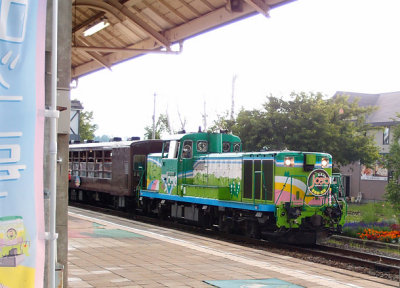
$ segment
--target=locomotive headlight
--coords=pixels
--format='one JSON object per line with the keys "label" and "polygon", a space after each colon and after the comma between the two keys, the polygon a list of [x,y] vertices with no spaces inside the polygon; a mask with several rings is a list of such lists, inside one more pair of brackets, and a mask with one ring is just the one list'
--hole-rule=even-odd
{"label": "locomotive headlight", "polygon": [[327,168],[329,164],[329,158],[322,158],[321,163],[321,167],[323,168]]}
{"label": "locomotive headlight", "polygon": [[285,157],[284,160],[284,166],[287,167],[294,167],[294,157]]}

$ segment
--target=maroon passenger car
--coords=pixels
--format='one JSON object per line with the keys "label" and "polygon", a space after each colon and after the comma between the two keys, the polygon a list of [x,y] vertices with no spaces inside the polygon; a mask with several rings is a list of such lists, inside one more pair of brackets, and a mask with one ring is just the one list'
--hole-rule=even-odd
{"label": "maroon passenger car", "polygon": [[146,171],[147,155],[150,153],[161,152],[162,148],[162,140],[139,140],[137,141],[127,141],[79,144],[70,144],[69,149],[69,168],[71,176],[69,183],[69,199],[73,201],[79,201],[87,203],[95,203],[120,209],[125,208],[134,208],[137,190],[142,181],[146,181]]}

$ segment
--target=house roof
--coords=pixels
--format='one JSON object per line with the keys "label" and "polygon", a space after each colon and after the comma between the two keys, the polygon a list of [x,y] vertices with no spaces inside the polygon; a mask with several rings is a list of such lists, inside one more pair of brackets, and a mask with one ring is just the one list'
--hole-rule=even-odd
{"label": "house roof", "polygon": [[400,91],[396,92],[392,92],[376,94],[369,94],[353,92],[341,91],[337,91],[334,96],[343,95],[349,96],[349,101],[352,102],[358,100],[359,107],[375,106],[378,108],[368,116],[366,120],[368,124],[369,123],[375,126],[391,125],[400,123],[400,119],[396,117],[400,114]]}
{"label": "house roof", "polygon": [[71,110],[83,110],[84,108],[79,100],[71,100]]}

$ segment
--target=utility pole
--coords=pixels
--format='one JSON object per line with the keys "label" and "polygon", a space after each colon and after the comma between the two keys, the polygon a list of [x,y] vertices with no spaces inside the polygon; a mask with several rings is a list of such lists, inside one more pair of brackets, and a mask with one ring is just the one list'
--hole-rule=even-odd
{"label": "utility pole", "polygon": [[207,117],[208,115],[206,113],[206,102],[204,99],[204,113],[202,114],[203,122],[204,131],[206,131],[207,127]]}
{"label": "utility pole", "polygon": [[237,77],[236,73],[235,75],[234,73],[232,80],[232,96],[231,113],[231,120],[234,120],[234,100],[235,88],[235,84]]}
{"label": "utility pole", "polygon": [[156,93],[154,93],[154,101],[153,114],[153,118],[152,116],[153,122],[152,137],[152,139],[155,139],[155,117],[156,101]]}

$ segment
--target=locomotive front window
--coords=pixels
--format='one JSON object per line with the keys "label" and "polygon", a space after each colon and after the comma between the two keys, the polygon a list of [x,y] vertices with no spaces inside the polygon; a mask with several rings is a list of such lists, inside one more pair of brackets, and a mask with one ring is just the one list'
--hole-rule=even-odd
{"label": "locomotive front window", "polygon": [[200,140],[202,141],[197,141],[197,151],[203,153],[207,152],[208,150],[208,141]]}
{"label": "locomotive front window", "polygon": [[222,149],[224,153],[232,151],[231,150],[231,143],[229,142],[223,142],[223,144]]}
{"label": "locomotive front window", "polygon": [[179,141],[173,140],[175,141],[170,141],[168,156],[168,159],[172,159],[177,158],[177,156],[179,149],[179,143],[180,145]]}

